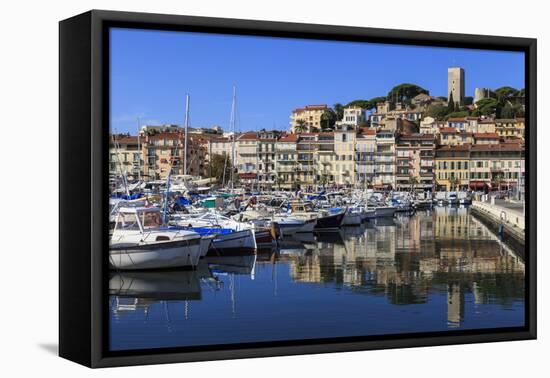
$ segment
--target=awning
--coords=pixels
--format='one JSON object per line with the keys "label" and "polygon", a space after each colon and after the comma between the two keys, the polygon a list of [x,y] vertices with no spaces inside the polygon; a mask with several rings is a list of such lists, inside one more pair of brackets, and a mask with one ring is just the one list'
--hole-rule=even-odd
{"label": "awning", "polygon": [[239,177],[242,179],[255,179],[257,176],[257,174],[255,173],[239,173]]}
{"label": "awning", "polygon": [[489,185],[488,184],[488,183],[484,181],[470,181],[469,186],[470,188],[475,189],[482,189]]}

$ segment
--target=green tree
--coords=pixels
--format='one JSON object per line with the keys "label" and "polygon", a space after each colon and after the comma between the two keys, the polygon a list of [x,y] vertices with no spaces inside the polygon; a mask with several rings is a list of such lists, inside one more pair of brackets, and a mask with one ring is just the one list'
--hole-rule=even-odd
{"label": "green tree", "polygon": [[499,88],[494,91],[499,102],[503,103],[505,99],[510,97],[517,96],[519,92],[517,89],[509,86],[505,86]]}
{"label": "green tree", "polygon": [[344,107],[341,103],[338,103],[334,104],[333,108],[337,118],[337,120],[342,120],[343,118],[344,111]]}
{"label": "green tree", "polygon": [[497,113],[497,109],[499,106],[499,104],[497,100],[493,98],[484,98],[475,103],[476,107],[476,108],[473,113],[474,115],[479,116],[489,116],[494,115]]}
{"label": "green tree", "polygon": [[376,97],[369,99],[371,100],[364,100],[360,99],[349,102],[346,106],[346,107],[353,106],[357,106],[367,110],[371,110],[376,108],[377,103],[386,101],[386,97],[382,96],[378,96],[380,97]]}
{"label": "green tree", "polygon": [[500,118],[510,119],[515,117],[515,111],[513,106],[510,102],[506,102],[501,111]]}
{"label": "green tree", "polygon": [[228,158],[226,154],[213,154],[210,159],[210,162],[206,166],[206,171],[211,177],[216,178],[216,183],[221,183],[224,176],[224,166],[225,168],[225,177],[227,181],[230,178],[232,169],[231,159]]}
{"label": "green tree", "polygon": [[334,128],[335,123],[337,119],[337,115],[333,109],[329,108],[325,110],[321,116],[321,130],[326,131],[333,130]]}
{"label": "green tree", "polygon": [[452,92],[451,91],[449,98],[447,106],[447,114],[453,113],[456,109],[456,104],[454,100]]}
{"label": "green tree", "polygon": [[447,115],[448,111],[447,106],[444,105],[439,103],[437,103],[429,106],[426,111],[426,116],[428,116],[432,117],[437,120],[443,120],[446,115]]}
{"label": "green tree", "polygon": [[386,97],[390,99],[395,99],[398,101],[408,103],[416,96],[422,93],[429,94],[429,91],[415,84],[405,83],[396,86],[391,89]]}
{"label": "green tree", "polygon": [[460,118],[469,116],[469,112],[467,111],[457,111],[449,113],[444,117],[444,120],[448,120],[450,118]]}

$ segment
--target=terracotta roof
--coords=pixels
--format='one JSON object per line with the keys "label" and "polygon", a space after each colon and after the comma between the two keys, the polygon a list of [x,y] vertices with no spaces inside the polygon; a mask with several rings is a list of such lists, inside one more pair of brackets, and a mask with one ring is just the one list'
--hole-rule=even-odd
{"label": "terracotta roof", "polygon": [[[125,135],[114,135],[114,139],[120,144],[138,144],[138,138],[137,136]],[[111,137],[111,141],[112,143],[112,139]]]}
{"label": "terracotta roof", "polygon": [[524,150],[524,146],[522,144],[518,143],[504,143],[502,144],[488,144],[476,145],[472,146],[472,151],[481,151],[485,152],[498,151],[520,151]]}
{"label": "terracotta roof", "polygon": [[440,152],[449,151],[466,151],[470,150],[471,146],[470,144],[466,143],[466,144],[451,146],[448,145],[442,146],[436,149],[436,151],[442,151]]}
{"label": "terracotta roof", "polygon": [[366,127],[364,127],[360,129],[360,133],[366,135],[376,135],[376,130],[372,128]]}
{"label": "terracotta roof", "polygon": [[494,122],[497,123],[515,123],[517,122],[516,119],[495,119]]}
{"label": "terracotta roof", "polygon": [[249,132],[242,134],[236,139],[241,140],[258,140],[258,137],[256,133],[254,132]]}
{"label": "terracotta roof", "polygon": [[484,119],[478,122],[480,124],[493,124],[496,122],[492,119]]}
{"label": "terracotta roof", "polygon": [[296,113],[307,111],[305,110],[323,110],[327,109],[327,105],[326,104],[323,104],[319,105],[306,105],[305,107],[301,108],[297,108],[292,111]]}
{"label": "terracotta roof", "polygon": [[184,133],[180,132],[159,132],[148,136],[148,138],[152,140],[165,139],[180,139],[184,137]]}
{"label": "terracotta roof", "polygon": [[279,142],[296,142],[298,139],[298,134],[288,134],[284,136],[282,136],[279,140]]}
{"label": "terracotta roof", "polygon": [[462,122],[466,121],[466,118],[464,117],[460,117],[456,118],[450,118],[449,117],[448,122]]}
{"label": "terracotta roof", "polygon": [[474,136],[474,138],[479,139],[490,139],[497,138],[500,136],[496,133],[475,133]]}
{"label": "terracotta roof", "polygon": [[432,134],[422,134],[417,133],[413,134],[402,134],[400,137],[401,140],[434,140],[434,135]]}
{"label": "terracotta roof", "polygon": [[453,133],[453,134],[458,132],[456,128],[450,127],[444,127],[440,128],[440,133]]}

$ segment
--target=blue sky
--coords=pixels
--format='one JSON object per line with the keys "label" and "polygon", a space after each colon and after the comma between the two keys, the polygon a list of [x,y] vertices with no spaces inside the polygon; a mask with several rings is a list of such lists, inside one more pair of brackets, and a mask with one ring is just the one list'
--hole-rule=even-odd
{"label": "blue sky", "polygon": [[211,34],[124,29],[111,29],[111,127],[113,131],[137,133],[138,117],[142,124],[183,124],[185,111],[185,97],[188,92],[191,96],[190,125],[196,127],[207,127],[217,124],[228,130],[231,106],[232,86],[237,86],[237,130],[288,129],[291,109],[309,104],[334,104],[386,95],[393,86],[404,82],[417,84],[429,90],[432,96],[446,96],[447,87],[447,67],[458,66],[465,68],[466,96],[473,96],[474,87],[496,88],[507,85],[518,88],[524,88],[524,53],[477,50],[375,44],[242,36],[228,36]]}

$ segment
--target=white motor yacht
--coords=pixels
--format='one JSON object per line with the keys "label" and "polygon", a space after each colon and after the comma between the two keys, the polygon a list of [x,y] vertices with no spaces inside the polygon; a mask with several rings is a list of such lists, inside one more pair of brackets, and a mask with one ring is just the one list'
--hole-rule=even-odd
{"label": "white motor yacht", "polygon": [[160,209],[155,207],[123,207],[119,209],[110,242],[109,259],[111,267],[118,270],[132,270],[188,267],[192,268],[196,267],[201,256],[205,252],[200,248],[207,248],[206,243],[201,243],[201,235],[196,232],[162,226]]}

